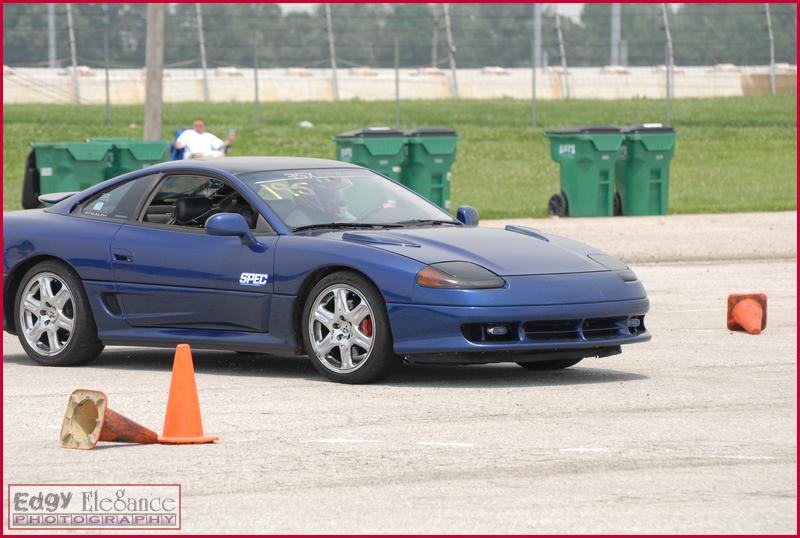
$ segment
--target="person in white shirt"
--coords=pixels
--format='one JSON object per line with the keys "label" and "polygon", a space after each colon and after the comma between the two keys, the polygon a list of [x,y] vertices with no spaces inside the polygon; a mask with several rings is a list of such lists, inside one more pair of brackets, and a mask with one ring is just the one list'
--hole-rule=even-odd
{"label": "person in white shirt", "polygon": [[231,131],[226,141],[223,141],[211,133],[205,131],[205,122],[203,118],[198,117],[193,121],[192,128],[184,130],[176,140],[175,145],[176,149],[184,149],[183,158],[186,159],[208,157],[224,157],[226,148],[234,142],[236,137],[235,131]]}

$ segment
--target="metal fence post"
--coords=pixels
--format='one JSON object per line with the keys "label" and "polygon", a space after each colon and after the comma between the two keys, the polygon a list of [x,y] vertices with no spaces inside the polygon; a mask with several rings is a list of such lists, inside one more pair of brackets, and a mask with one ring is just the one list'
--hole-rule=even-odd
{"label": "metal fence post", "polygon": [[47,8],[48,45],[48,67],[53,68],[57,68],[56,37],[55,12],[55,3],[48,3]]}
{"label": "metal fence post", "polygon": [[261,111],[259,89],[258,43],[258,39],[254,37],[253,54],[253,64],[254,86],[255,119],[256,124],[260,123],[261,119]]}
{"label": "metal fence post", "polygon": [[395,35],[394,42],[394,52],[395,84],[395,123],[396,127],[399,127],[401,122],[400,113],[400,86],[399,63],[399,46],[398,39]]}
{"label": "metal fence post", "polygon": [[201,4],[196,2],[196,12],[198,35],[200,54],[203,82],[203,87],[204,101],[209,102],[209,86],[207,68],[206,46],[204,37],[203,20]]}
{"label": "metal fence post", "polygon": [[764,3],[765,9],[767,26],[769,41],[769,47],[770,65],[769,70],[771,95],[776,95],[776,77],[775,54],[773,29],[771,20],[770,3]]}
{"label": "metal fence post", "polygon": [[337,70],[336,56],[334,34],[332,23],[331,7],[329,3],[325,3],[325,12],[326,18],[328,39],[329,45],[330,61],[332,73],[333,96],[335,101],[339,101],[339,94]]}
{"label": "metal fence post", "polygon": [[666,123],[671,122],[671,102],[673,97],[674,87],[674,67],[673,46],[667,11],[667,4],[662,2],[661,7],[666,38],[666,109],[665,113]]}
{"label": "metal fence post", "polygon": [[109,56],[109,27],[110,23],[108,11],[109,7],[108,4],[103,4],[104,18],[104,48],[105,94],[105,113],[104,122],[107,127],[110,124],[111,116],[110,91]]}
{"label": "metal fence post", "polygon": [[457,77],[457,72],[455,56],[456,49],[454,44],[449,9],[449,4],[443,4],[443,10],[445,22],[445,26],[451,72],[452,88],[452,94],[454,98],[458,99],[460,96]]}
{"label": "metal fence post", "polygon": [[555,23],[561,61],[562,75],[561,79],[562,81],[562,90],[565,98],[570,99],[570,93],[569,78],[567,70],[567,62],[561,24],[560,17],[556,7],[555,18]]}
{"label": "metal fence post", "polygon": [[66,7],[68,30],[72,72],[72,80],[73,96],[76,104],[80,104],[81,100],[80,99],[79,84],[77,68],[77,54],[73,20],[72,7],[72,3],[67,3]]}
{"label": "metal fence post", "polygon": [[541,57],[541,31],[542,27],[541,14],[541,4],[533,4],[531,52],[532,82],[531,120],[531,127],[537,128],[537,93],[536,89],[537,81],[537,71]]}

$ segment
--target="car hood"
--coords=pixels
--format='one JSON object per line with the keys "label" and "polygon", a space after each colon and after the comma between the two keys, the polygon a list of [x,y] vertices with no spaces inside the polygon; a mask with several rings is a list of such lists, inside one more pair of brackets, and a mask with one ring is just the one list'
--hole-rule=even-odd
{"label": "car hood", "polygon": [[605,271],[609,268],[590,258],[588,254],[601,252],[581,243],[527,228],[509,226],[505,229],[453,227],[355,231],[324,233],[336,239],[364,244],[411,258],[426,264],[449,261],[465,261],[478,264],[501,276],[533,275]]}

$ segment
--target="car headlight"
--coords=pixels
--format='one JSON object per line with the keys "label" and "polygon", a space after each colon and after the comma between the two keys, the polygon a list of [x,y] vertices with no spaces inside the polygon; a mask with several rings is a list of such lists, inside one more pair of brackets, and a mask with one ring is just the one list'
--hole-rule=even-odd
{"label": "car headlight", "polygon": [[594,261],[602,265],[608,269],[617,273],[624,282],[632,282],[638,279],[635,273],[630,269],[621,261],[615,257],[605,254],[598,253],[594,254],[588,254],[588,257]]}
{"label": "car headlight", "polygon": [[488,289],[501,288],[505,286],[505,281],[500,277],[482,266],[468,262],[453,261],[431,264],[421,269],[416,275],[416,283],[423,287],[453,289]]}

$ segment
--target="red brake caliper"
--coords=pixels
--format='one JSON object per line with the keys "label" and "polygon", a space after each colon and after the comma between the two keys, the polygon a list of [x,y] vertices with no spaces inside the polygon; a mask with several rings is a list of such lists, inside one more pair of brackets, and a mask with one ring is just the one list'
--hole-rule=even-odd
{"label": "red brake caliper", "polygon": [[372,324],[371,317],[368,316],[362,320],[362,321],[359,325],[359,329],[365,336],[370,337],[372,336]]}

